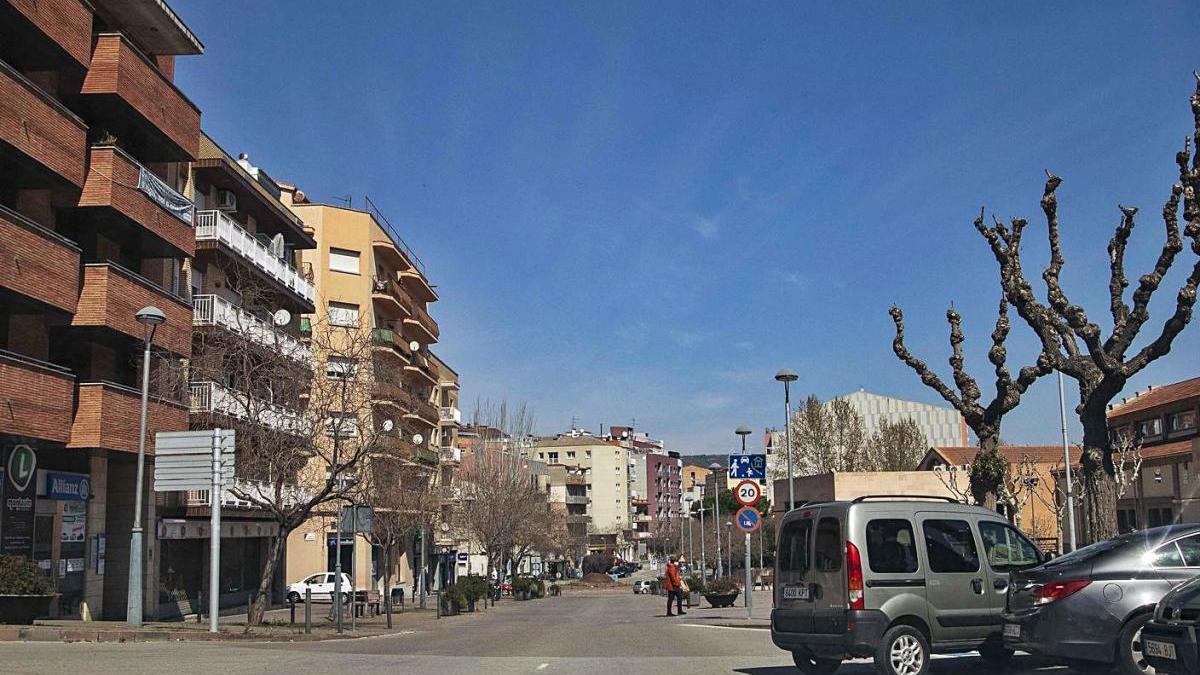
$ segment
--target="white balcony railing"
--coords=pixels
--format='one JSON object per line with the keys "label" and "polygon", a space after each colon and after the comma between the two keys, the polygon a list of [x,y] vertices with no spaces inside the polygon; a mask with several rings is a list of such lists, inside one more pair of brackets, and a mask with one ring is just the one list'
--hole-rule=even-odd
{"label": "white balcony railing", "polygon": [[255,342],[272,349],[278,349],[285,356],[311,366],[313,356],[311,348],[298,339],[279,330],[269,323],[216,295],[203,294],[193,296],[194,315],[192,323],[196,326],[207,326],[218,325]]}
{"label": "white balcony railing", "polygon": [[439,447],[439,453],[441,461],[448,462],[461,462],[462,454],[461,448],[449,446]]}
{"label": "white balcony railing", "polygon": [[[308,498],[305,492],[296,486],[284,485],[277,501],[275,491],[275,484],[268,482],[235,478],[232,484],[222,490],[221,503],[222,507],[247,508],[260,508],[264,504],[280,504],[285,505],[301,502]],[[186,494],[186,506],[211,506],[211,490],[189,490]]]}
{"label": "white balcony railing", "polygon": [[287,432],[303,434],[303,422],[297,413],[269,402],[253,399],[243,392],[231,389],[214,382],[191,382],[190,387],[190,412],[195,413],[211,413],[220,414]]}
{"label": "white balcony railing", "polygon": [[439,423],[450,423],[457,424],[461,422],[461,411],[456,407],[439,407]]}
{"label": "white balcony railing", "polygon": [[309,302],[314,301],[315,293],[313,284],[287,262],[271,253],[268,247],[221,211],[208,210],[196,212],[196,241],[218,241],[226,245],[242,256],[245,260],[274,278]]}

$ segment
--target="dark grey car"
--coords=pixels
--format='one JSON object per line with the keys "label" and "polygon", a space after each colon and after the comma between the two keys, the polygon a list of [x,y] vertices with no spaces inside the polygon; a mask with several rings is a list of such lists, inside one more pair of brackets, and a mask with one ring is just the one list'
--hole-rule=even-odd
{"label": "dark grey car", "polygon": [[1116,665],[1119,671],[1131,675],[1155,672],[1144,658],[1140,634],[1159,600],[1174,588],[1200,573],[1200,525],[1192,524],[1147,529],[1093,544],[1034,568],[1013,573],[1007,598],[1004,632],[1006,646],[1066,661],[1089,673],[1102,663]]}

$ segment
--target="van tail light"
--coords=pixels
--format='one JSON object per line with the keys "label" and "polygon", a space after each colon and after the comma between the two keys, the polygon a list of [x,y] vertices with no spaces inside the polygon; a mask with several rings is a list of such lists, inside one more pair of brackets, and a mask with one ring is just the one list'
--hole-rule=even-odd
{"label": "van tail light", "polygon": [[1081,590],[1090,584],[1091,580],[1076,579],[1050,582],[1043,585],[1035,591],[1033,605],[1038,606],[1048,604],[1065,598]]}
{"label": "van tail light", "polygon": [[860,553],[856,546],[850,542],[846,542],[846,553],[847,583],[849,610],[865,610],[864,581]]}

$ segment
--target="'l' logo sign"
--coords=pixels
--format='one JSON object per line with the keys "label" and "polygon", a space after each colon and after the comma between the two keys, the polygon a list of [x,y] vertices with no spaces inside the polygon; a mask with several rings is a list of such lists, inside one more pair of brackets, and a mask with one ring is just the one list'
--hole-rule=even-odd
{"label": "'l' logo sign", "polygon": [[27,445],[22,444],[15,446],[9,456],[6,472],[10,481],[18,493],[23,492],[27,489],[36,472],[36,456],[33,450]]}

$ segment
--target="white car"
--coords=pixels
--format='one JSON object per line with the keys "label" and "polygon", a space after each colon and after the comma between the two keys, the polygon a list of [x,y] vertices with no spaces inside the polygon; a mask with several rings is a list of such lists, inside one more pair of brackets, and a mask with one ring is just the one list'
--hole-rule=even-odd
{"label": "white car", "polygon": [[[288,588],[287,597],[289,601],[303,602],[306,589],[311,590],[311,596],[314,602],[330,602],[335,591],[335,574],[331,572],[315,574],[299,582],[291,584]],[[351,591],[351,581],[348,574],[342,573],[342,591],[345,598],[344,602],[349,600],[349,595]]]}
{"label": "white car", "polygon": [[634,583],[633,590],[635,594],[649,594],[651,591],[651,583],[647,580],[641,580]]}

